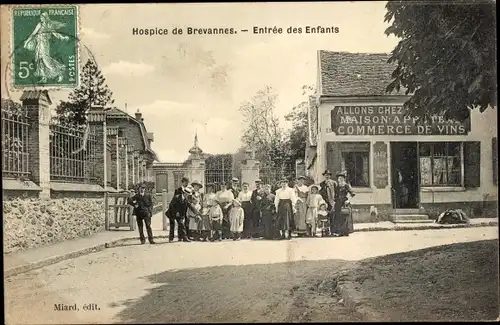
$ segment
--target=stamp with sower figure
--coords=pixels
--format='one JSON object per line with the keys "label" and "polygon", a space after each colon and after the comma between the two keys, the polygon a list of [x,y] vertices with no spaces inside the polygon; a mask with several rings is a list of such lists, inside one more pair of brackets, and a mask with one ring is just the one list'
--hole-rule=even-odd
{"label": "stamp with sower figure", "polygon": [[15,88],[42,87],[74,88],[78,86],[79,77],[78,28],[78,6],[51,6],[12,8],[12,73],[12,83]]}

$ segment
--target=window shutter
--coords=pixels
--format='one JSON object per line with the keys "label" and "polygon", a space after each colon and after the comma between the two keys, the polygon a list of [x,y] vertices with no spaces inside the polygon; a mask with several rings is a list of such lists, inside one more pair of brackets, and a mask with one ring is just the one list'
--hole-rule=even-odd
{"label": "window shutter", "polygon": [[342,159],[340,149],[339,142],[327,142],[326,145],[326,155],[327,160],[326,162],[327,168],[335,177],[335,173],[341,170],[341,161]]}
{"label": "window shutter", "polygon": [[474,141],[469,142],[464,142],[464,182],[466,187],[480,187],[480,158],[481,154],[480,149],[480,142]]}
{"label": "window shutter", "polygon": [[492,138],[492,154],[493,172],[493,184],[498,185],[498,155],[497,138],[495,137],[496,138]]}

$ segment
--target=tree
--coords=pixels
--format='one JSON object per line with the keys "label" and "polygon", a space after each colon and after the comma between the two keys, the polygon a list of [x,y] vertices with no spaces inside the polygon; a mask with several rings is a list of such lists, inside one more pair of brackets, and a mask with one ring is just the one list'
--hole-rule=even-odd
{"label": "tree", "polygon": [[267,86],[262,90],[260,90],[248,101],[241,104],[240,111],[247,126],[242,137],[242,142],[249,148],[255,151],[256,158],[260,160],[263,164],[271,166],[282,166],[285,162],[288,152],[286,145],[285,133],[279,124],[279,120],[274,111],[278,96],[271,87]]}
{"label": "tree", "polygon": [[305,157],[306,146],[308,134],[308,121],[309,97],[315,91],[313,86],[304,85],[302,88],[303,94],[307,96],[307,99],[292,108],[292,111],[285,116],[285,120],[292,122],[292,128],[289,132],[287,141],[289,146],[291,159],[294,161],[298,159],[304,159]]}
{"label": "tree", "polygon": [[410,99],[404,104],[412,116],[423,117],[442,113],[445,118],[463,121],[469,117],[469,109],[479,108],[481,113],[489,106],[496,107],[496,38],[495,34],[496,20],[496,8],[494,3],[471,4],[469,0],[462,3],[440,3],[396,1],[389,1],[386,6],[387,12],[384,21],[393,23],[384,31],[388,35],[394,35],[401,39],[393,51],[389,63],[396,62],[397,66],[392,74],[393,80],[387,87],[387,91],[400,90],[402,86],[407,89],[405,93],[411,95]]}
{"label": "tree", "polygon": [[93,106],[100,106],[105,107],[114,103],[112,97],[112,93],[105,82],[105,79],[95,62],[89,59],[82,69],[80,86],[74,90],[69,94],[68,101],[61,101],[59,105],[56,107],[57,119],[61,122],[81,125],[86,123],[86,115],[89,109]]}

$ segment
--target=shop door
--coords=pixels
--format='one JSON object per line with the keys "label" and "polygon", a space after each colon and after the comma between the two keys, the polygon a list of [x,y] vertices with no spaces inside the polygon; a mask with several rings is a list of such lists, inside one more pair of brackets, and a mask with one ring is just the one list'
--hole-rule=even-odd
{"label": "shop door", "polygon": [[418,146],[417,142],[391,142],[391,153],[392,203],[393,209],[415,209],[419,208],[419,195],[420,193],[419,187],[418,152]]}

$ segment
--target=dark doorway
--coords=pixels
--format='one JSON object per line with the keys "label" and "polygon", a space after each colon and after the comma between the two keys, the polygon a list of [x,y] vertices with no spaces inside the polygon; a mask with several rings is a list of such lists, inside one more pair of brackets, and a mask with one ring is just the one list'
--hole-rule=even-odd
{"label": "dark doorway", "polygon": [[415,209],[419,208],[419,194],[418,147],[417,142],[391,142],[391,154],[392,204],[394,209]]}

